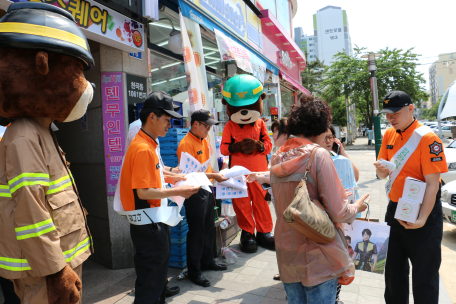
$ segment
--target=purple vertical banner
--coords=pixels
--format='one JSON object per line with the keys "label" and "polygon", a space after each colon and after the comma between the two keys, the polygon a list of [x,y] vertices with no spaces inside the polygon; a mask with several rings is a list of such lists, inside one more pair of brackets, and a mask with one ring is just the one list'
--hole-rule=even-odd
{"label": "purple vertical banner", "polygon": [[119,179],[122,161],[125,152],[124,150],[125,142],[124,114],[123,81],[122,72],[101,72],[101,79],[102,100],[103,122],[104,147],[105,155],[106,177],[108,195],[114,195],[117,184]]}

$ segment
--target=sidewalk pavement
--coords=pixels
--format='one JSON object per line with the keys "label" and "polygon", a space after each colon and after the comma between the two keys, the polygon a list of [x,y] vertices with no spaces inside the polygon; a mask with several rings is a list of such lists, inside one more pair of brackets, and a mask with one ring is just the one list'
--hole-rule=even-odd
{"label": "sidewalk pavement", "polygon": [[364,137],[357,137],[351,145],[346,145],[345,149],[346,151],[355,150],[375,150],[375,145],[368,145],[368,137],[366,136]]}

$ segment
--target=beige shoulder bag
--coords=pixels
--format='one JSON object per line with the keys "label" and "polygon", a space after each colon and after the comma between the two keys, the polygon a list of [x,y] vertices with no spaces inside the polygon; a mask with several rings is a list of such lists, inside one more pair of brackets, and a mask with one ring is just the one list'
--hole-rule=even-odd
{"label": "beige shoulder bag", "polygon": [[336,233],[335,227],[332,221],[322,205],[320,207],[312,201],[309,195],[306,183],[308,175],[318,147],[316,147],[311,152],[304,176],[300,183],[295,190],[294,198],[283,214],[284,221],[290,225],[294,229],[307,238],[317,243],[324,244],[330,243],[335,239]]}

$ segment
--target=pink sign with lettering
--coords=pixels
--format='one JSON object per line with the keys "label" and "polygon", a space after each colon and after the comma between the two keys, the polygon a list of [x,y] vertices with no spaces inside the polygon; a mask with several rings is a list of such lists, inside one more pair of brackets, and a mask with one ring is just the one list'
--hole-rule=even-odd
{"label": "pink sign with lettering", "polygon": [[114,195],[117,184],[119,179],[122,161],[123,157],[125,153],[124,149],[125,143],[124,113],[123,98],[123,79],[121,72],[102,72],[101,77],[102,103],[103,119],[103,128],[104,142],[105,160],[107,191],[108,195]]}

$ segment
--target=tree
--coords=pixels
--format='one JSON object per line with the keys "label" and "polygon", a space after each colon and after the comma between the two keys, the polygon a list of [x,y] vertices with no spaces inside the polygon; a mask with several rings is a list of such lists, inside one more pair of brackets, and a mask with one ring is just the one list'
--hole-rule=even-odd
{"label": "tree", "polygon": [[[301,73],[302,79],[302,85],[310,91],[314,95],[318,94],[319,90],[319,85],[321,81],[322,75],[325,69],[324,63],[320,61],[317,56],[316,61],[307,62],[305,70]],[[308,58],[306,50],[305,52],[305,57]]]}
{"label": "tree", "polygon": [[[357,113],[357,118],[364,122],[370,128],[372,128],[373,118],[371,89],[370,84],[370,73],[368,70],[367,62],[360,57],[367,49],[355,46],[355,52],[353,56],[348,55],[343,51],[334,55],[332,66],[326,67],[320,87],[324,88],[322,95],[327,102],[331,102],[340,97],[350,97],[352,103],[356,103]],[[382,55],[377,61],[377,70],[376,74],[377,78],[378,94],[380,102],[380,111],[382,107],[381,101],[388,92],[394,90],[400,90],[406,92],[419,107],[421,100],[425,100],[429,97],[421,86],[425,81],[422,74],[416,70],[418,55],[413,53],[413,48],[404,51],[400,49],[391,49],[387,48],[379,51]]]}
{"label": "tree", "polygon": [[345,101],[344,97],[340,97],[333,100],[328,102],[328,103],[332,108],[332,112],[333,118],[332,123],[341,126],[347,126],[347,121],[346,110]]}
{"label": "tree", "polygon": [[421,117],[422,119],[435,120],[437,119],[438,108],[439,108],[440,101],[436,103],[429,109],[423,109],[421,112]]}

